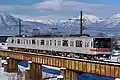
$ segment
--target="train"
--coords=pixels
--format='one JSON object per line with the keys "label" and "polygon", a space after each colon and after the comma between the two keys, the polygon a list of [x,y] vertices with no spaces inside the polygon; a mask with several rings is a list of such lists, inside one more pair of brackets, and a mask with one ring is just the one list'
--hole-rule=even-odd
{"label": "train", "polygon": [[57,56],[69,57],[76,58],[81,58],[92,59],[109,58],[110,54],[111,56],[112,44],[112,39],[109,37],[89,37],[83,36],[81,37],[9,37],[7,40],[8,48],[9,50],[20,51],[33,53],[40,54],[50,55]]}

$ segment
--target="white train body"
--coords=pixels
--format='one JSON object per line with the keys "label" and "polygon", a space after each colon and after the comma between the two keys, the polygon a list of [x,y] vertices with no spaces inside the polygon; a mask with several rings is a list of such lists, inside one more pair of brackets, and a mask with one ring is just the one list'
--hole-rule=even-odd
{"label": "white train body", "polygon": [[[9,49],[18,48],[27,49],[42,50],[46,51],[63,52],[68,53],[83,54],[93,55],[106,54],[110,54],[111,52],[111,38],[107,38],[97,37],[99,38],[93,37],[56,37],[42,38],[38,37],[40,38],[30,37],[11,37],[7,39],[8,47]],[[104,42],[103,47],[95,47],[95,44],[97,44],[97,42],[101,44],[99,45],[102,45],[102,41],[101,43],[100,40],[98,39],[100,39]],[[105,43],[108,46],[104,46]],[[96,39],[96,43],[95,41]]]}

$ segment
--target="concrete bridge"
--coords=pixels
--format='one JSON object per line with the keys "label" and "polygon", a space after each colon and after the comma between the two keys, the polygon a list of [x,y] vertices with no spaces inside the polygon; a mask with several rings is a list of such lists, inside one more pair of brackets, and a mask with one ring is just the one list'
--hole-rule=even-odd
{"label": "concrete bridge", "polygon": [[19,71],[18,70],[17,62],[18,64],[18,62],[23,60],[25,61],[29,61],[29,65],[30,69],[27,69],[26,80],[42,80],[42,72],[41,68],[43,64],[45,65],[57,67],[61,68],[61,75],[63,75],[64,79],[65,80],[77,80],[77,72],[82,72],[94,74],[104,76],[115,78],[120,78],[120,64],[116,63],[105,62],[95,61],[81,59],[77,59],[61,57],[50,56],[46,55],[33,53],[19,52],[10,51],[0,50],[0,56],[3,57],[8,57],[7,62],[8,63],[4,65],[5,71],[10,73],[15,72]]}

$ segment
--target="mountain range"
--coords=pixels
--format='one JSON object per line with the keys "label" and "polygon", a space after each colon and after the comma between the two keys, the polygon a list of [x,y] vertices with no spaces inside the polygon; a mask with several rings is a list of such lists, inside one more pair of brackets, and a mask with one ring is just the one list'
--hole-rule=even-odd
{"label": "mountain range", "polygon": [[[79,28],[80,22],[79,17],[75,18],[73,18],[66,20],[41,20],[35,21],[37,20],[33,21],[34,20],[30,21],[25,21],[21,19],[19,18],[17,18],[9,14],[0,13],[0,35],[18,35],[19,29],[18,24],[19,26],[19,21],[21,20],[22,26],[22,34],[30,35],[35,31],[40,34],[51,33],[68,34],[79,34],[80,28],[79,30],[80,26]],[[100,33],[103,33],[110,36],[114,36],[112,35],[119,36],[120,34],[120,14],[117,14],[110,17],[104,18],[93,15],[90,15],[87,14],[83,15],[83,26],[84,28],[83,33],[92,35],[96,35]]]}

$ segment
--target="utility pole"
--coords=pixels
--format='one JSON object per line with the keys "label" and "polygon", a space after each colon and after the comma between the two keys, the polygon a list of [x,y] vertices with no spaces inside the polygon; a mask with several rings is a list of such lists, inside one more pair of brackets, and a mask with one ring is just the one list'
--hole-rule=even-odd
{"label": "utility pole", "polygon": [[21,21],[23,21],[19,19],[18,23],[19,31],[19,36],[21,36],[21,28],[22,26]]}
{"label": "utility pole", "polygon": [[81,14],[80,19],[80,35],[82,35],[83,30],[82,19],[82,11],[80,11],[80,16]]}
{"label": "utility pole", "polygon": [[21,35],[22,31],[22,26],[28,26],[26,25],[22,25],[22,20],[20,18],[17,22],[17,25],[10,25],[13,26],[18,26],[18,35],[16,36],[21,36],[22,34]]}

